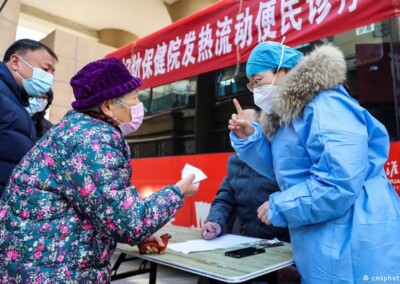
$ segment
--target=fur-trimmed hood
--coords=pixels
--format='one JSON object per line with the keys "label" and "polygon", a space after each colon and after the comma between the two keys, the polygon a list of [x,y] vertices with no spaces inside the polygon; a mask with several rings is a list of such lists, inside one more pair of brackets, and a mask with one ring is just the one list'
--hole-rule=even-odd
{"label": "fur-trimmed hood", "polygon": [[275,112],[272,114],[262,113],[259,120],[267,137],[272,138],[280,125],[287,123],[300,116],[306,104],[317,95],[319,91],[330,89],[342,83],[346,80],[346,62],[343,54],[338,48],[331,44],[327,44],[316,48],[308,55],[304,56],[298,65],[288,73],[278,86],[278,91],[273,101],[273,105]]}

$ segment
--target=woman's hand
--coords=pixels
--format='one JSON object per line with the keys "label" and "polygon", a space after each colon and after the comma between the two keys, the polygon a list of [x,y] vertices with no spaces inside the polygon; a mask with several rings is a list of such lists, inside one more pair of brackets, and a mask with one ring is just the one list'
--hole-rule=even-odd
{"label": "woman's hand", "polygon": [[[161,247],[165,247],[165,245],[161,238],[155,234],[152,234],[147,240],[146,238],[146,242],[154,241],[155,242]],[[146,249],[146,254],[153,254],[158,253],[162,254],[166,251],[164,250],[160,250],[156,247],[152,246],[147,246]]]}
{"label": "woman's hand", "polygon": [[269,201],[265,201],[257,210],[257,213],[258,217],[261,221],[262,222],[268,225],[270,225],[271,224],[269,220],[268,219],[268,212],[270,204],[270,202]]}
{"label": "woman's hand", "polygon": [[235,106],[237,113],[232,114],[231,118],[229,121],[228,129],[230,129],[238,138],[242,139],[246,139],[253,134],[254,134],[255,130],[254,128],[244,114],[241,106],[237,99],[233,99],[233,102]]}
{"label": "woman's hand", "polygon": [[194,178],[195,180],[195,176],[196,175],[192,174],[187,177],[183,179],[182,179],[175,184],[181,191],[185,197],[188,196],[192,196],[196,194],[199,188],[200,184],[199,182],[195,183],[193,183]]}

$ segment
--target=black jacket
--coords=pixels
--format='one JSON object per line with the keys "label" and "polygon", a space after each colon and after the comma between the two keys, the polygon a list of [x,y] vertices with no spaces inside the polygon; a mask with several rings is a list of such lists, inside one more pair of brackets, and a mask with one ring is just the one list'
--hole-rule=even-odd
{"label": "black jacket", "polygon": [[287,228],[275,227],[271,225],[266,225],[259,220],[257,216],[257,210],[259,206],[269,199],[271,194],[279,190],[278,186],[273,182],[259,174],[239,159],[235,153],[228,158],[228,174],[223,180],[215,198],[212,203],[209,215],[208,214],[207,221],[218,221],[222,228],[222,232],[229,233],[228,224],[230,217],[236,214],[239,220],[240,228],[240,234],[247,236],[268,239],[277,238],[284,241],[289,241],[289,233]]}
{"label": "black jacket", "polygon": [[5,186],[12,171],[22,158],[33,146],[36,140],[36,133],[34,124],[29,114],[24,107],[27,106],[27,95],[25,91],[18,86],[9,70],[5,64],[0,61],[0,197],[2,194]]}
{"label": "black jacket", "polygon": [[37,140],[39,140],[53,125],[51,122],[44,117],[45,113],[42,115],[40,112],[39,114],[35,114],[32,118],[33,121],[35,125],[36,131]]}

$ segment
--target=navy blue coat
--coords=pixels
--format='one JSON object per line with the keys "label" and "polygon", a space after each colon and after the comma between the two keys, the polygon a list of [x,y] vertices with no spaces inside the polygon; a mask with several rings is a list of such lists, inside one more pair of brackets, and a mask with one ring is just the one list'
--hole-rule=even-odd
{"label": "navy blue coat", "polygon": [[222,232],[229,233],[228,226],[231,216],[237,214],[238,219],[240,226],[240,234],[247,236],[268,239],[276,237],[281,240],[289,241],[289,233],[287,228],[276,227],[262,223],[257,216],[257,211],[258,207],[268,200],[270,195],[279,190],[277,184],[264,177],[259,174],[239,159],[235,153],[228,158],[228,174],[223,180],[215,198],[212,203],[207,221],[218,221],[222,228]]}
{"label": "navy blue coat", "polygon": [[35,127],[31,118],[23,106],[26,106],[22,98],[27,95],[24,90],[18,86],[9,70],[5,64],[0,61],[0,197],[2,194],[5,186],[14,167],[19,163],[22,158],[32,147],[35,143],[36,137]]}

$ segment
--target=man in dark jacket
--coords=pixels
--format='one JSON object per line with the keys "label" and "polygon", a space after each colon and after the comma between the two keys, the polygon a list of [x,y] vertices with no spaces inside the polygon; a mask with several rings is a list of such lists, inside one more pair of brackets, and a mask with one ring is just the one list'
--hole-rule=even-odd
{"label": "man in dark jacket", "polygon": [[[228,159],[228,174],[223,180],[216,196],[213,201],[202,233],[205,239],[211,239],[222,233],[230,233],[229,224],[231,216],[236,214],[239,224],[239,233],[246,236],[267,239],[277,238],[284,241],[289,241],[289,234],[287,228],[282,228],[264,224],[257,217],[257,208],[269,199],[269,195],[279,190],[276,184],[259,174],[238,158],[236,154],[232,154]],[[214,223],[212,228],[209,228],[209,223]],[[208,232],[204,230],[208,228]]]}
{"label": "man in dark jacket", "polygon": [[[228,173],[222,182],[216,196],[213,201],[206,222],[202,228],[202,237],[209,240],[213,239],[223,233],[234,233],[255,238],[272,239],[277,238],[282,241],[290,242],[289,232],[287,228],[277,227],[264,224],[257,216],[257,209],[268,200],[270,195],[280,190],[276,183],[261,175],[239,159],[235,153],[228,158]],[[270,283],[299,283],[300,276],[294,266],[290,266],[273,273],[263,276],[259,280]],[[245,109],[244,113],[247,119],[253,121],[257,121],[257,112],[253,109]],[[232,216],[237,218],[236,222],[239,226],[232,226]],[[198,283],[218,283],[216,282],[209,282],[205,279],[200,279]],[[232,231],[232,229],[238,229],[238,232]]]}
{"label": "man in dark jacket", "polygon": [[23,39],[15,42],[6,50],[3,61],[4,62],[0,62],[0,163],[0,197],[2,194],[5,186],[13,169],[36,142],[35,126],[29,114],[24,107],[28,107],[28,96],[40,96],[51,88],[55,69],[55,65],[58,59],[54,51],[41,43],[33,40]]}
{"label": "man in dark jacket", "polygon": [[[276,183],[259,174],[238,158],[236,154],[232,154],[228,159],[228,174],[223,180],[215,198],[212,203],[209,214],[202,229],[202,236],[206,239],[212,239],[218,236],[222,233],[231,233],[229,225],[232,216],[237,216],[239,224],[239,232],[235,232],[246,236],[267,239],[277,238],[283,241],[289,241],[289,233],[287,228],[280,228],[265,224],[258,219],[257,214],[257,210],[269,197],[273,193],[280,190]],[[249,121],[257,121],[257,112],[253,109],[247,109],[243,111]]]}

